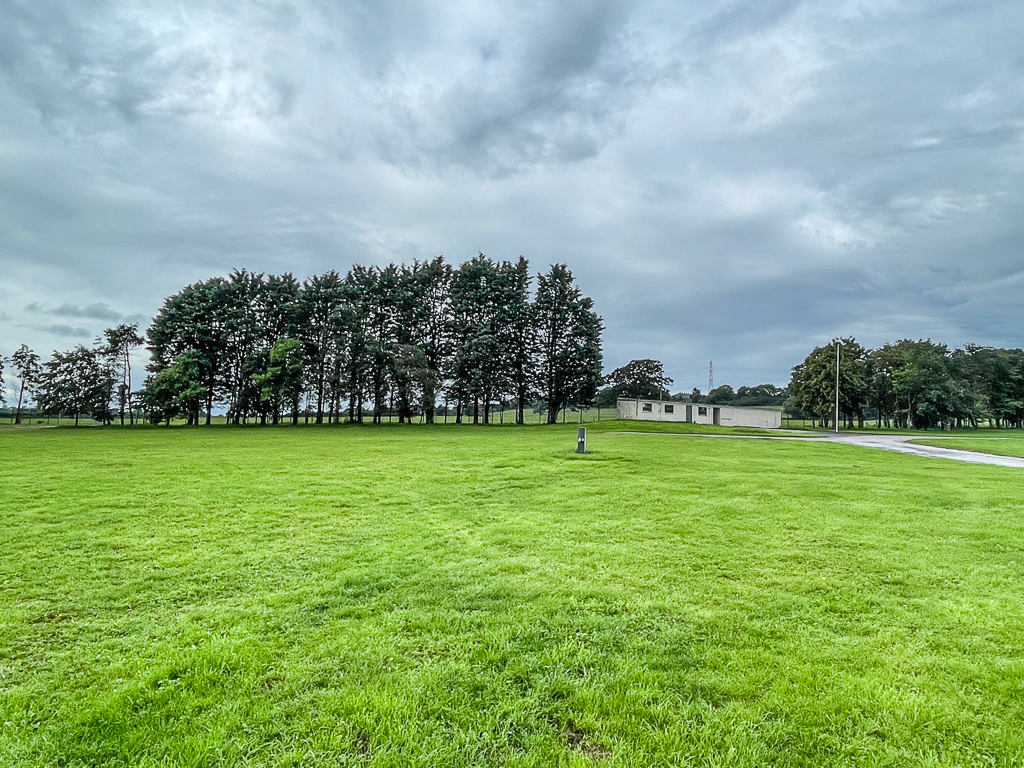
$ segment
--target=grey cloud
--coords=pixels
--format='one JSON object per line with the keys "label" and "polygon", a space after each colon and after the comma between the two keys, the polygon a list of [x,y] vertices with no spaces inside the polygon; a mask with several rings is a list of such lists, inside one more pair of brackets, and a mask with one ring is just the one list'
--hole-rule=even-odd
{"label": "grey cloud", "polygon": [[739,0],[724,5],[721,11],[714,13],[688,30],[680,45],[683,49],[706,51],[749,35],[763,33],[765,29],[774,26],[789,17],[794,10],[806,4],[801,0]]}
{"label": "grey cloud", "polygon": [[609,139],[623,131],[625,111],[650,79],[648,68],[630,44],[624,27],[629,17],[625,3],[607,1],[546,6],[522,6],[505,16],[505,38],[500,45],[486,38],[474,48],[480,58],[471,70],[453,79],[441,72],[428,82],[428,90],[407,91],[402,73],[382,83],[383,91],[375,107],[388,117],[376,130],[376,145],[387,162],[418,168],[429,162],[436,169],[453,163],[488,174],[507,175],[539,163],[570,162],[594,156]]}
{"label": "grey cloud", "polygon": [[[660,357],[680,388],[705,385],[708,358],[732,385],[782,381],[812,346],[851,332],[871,346],[905,335],[1018,346],[1023,192],[1024,61],[1018,52],[1024,5],[1007,0],[978,4],[843,0],[703,2],[655,0],[511,4],[456,0],[442,8],[415,0],[337,4],[314,0],[237,5],[215,0],[166,6],[125,2],[7,2],[10,22],[0,26],[0,140],[9,149],[0,165],[0,260],[11,297],[52,316],[110,322],[152,317],[165,297],[188,283],[239,267],[297,274],[444,254],[457,263],[480,250],[500,258],[526,254],[537,271],[554,261],[567,262],[606,320],[606,361],[611,368],[633,357]],[[35,348],[82,327],[15,328]]]}
{"label": "grey cloud", "polygon": [[88,330],[80,327],[74,327],[58,324],[50,326],[46,329],[49,333],[59,337],[80,338],[92,336]]}
{"label": "grey cloud", "polygon": [[25,311],[35,313],[43,313],[61,317],[84,318],[112,321],[122,320],[123,316],[103,303],[95,303],[84,307],[67,303],[52,309],[47,309],[38,302],[33,302],[25,307]]}

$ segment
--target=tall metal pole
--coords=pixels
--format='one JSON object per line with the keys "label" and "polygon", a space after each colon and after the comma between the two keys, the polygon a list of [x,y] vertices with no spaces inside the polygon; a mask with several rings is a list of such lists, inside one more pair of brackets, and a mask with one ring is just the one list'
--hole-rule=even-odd
{"label": "tall metal pole", "polygon": [[839,383],[840,349],[839,342],[837,339],[836,344],[836,374],[835,397],[835,412],[834,429],[835,433],[839,433]]}

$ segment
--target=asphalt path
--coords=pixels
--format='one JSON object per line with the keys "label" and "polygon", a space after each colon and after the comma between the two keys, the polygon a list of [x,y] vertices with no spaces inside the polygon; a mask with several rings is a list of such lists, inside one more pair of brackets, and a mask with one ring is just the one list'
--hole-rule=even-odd
{"label": "asphalt path", "polygon": [[924,438],[916,435],[867,434],[845,433],[818,433],[813,436],[793,434],[781,435],[741,435],[721,434],[638,432],[634,434],[653,434],[708,438],[770,440],[815,442],[831,442],[890,451],[928,458],[944,459],[970,463],[1024,469],[1024,458],[989,454],[959,449],[937,447],[918,444],[910,441],[924,439],[946,439],[942,436]]}

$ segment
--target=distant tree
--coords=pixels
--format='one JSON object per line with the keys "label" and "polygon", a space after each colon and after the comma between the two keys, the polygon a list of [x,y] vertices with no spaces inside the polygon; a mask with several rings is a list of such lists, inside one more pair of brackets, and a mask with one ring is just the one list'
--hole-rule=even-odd
{"label": "distant tree", "polygon": [[625,365],[615,369],[605,379],[615,397],[632,398],[651,398],[666,399],[668,395],[668,388],[674,381],[665,375],[663,364],[659,361],[651,359],[632,360]]}
{"label": "distant tree", "polygon": [[223,305],[225,339],[223,362],[221,366],[217,391],[227,405],[226,424],[238,425],[258,410],[259,393],[253,394],[254,386],[251,379],[254,361],[263,357],[273,343],[269,330],[273,325],[273,318],[281,314],[281,308],[274,306],[280,296],[270,296],[271,282],[261,273],[251,273],[245,270],[236,270],[231,273],[219,298]]}
{"label": "distant tree", "polygon": [[352,329],[348,337],[344,353],[345,365],[340,377],[346,381],[344,388],[349,395],[348,420],[352,422],[361,423],[363,419],[363,409],[369,383],[369,374],[374,362],[373,358],[375,350],[368,331],[368,319],[375,303],[376,279],[375,271],[360,265],[354,265],[344,278],[352,312]]}
{"label": "distant tree", "polygon": [[[421,402],[425,404],[433,402],[439,382],[438,372],[431,367],[424,352],[419,346],[408,344],[397,344],[392,347],[393,368],[398,388],[410,393],[406,400],[407,403],[411,401],[411,392],[415,391],[422,394]],[[412,412],[403,406],[399,411],[399,421],[411,421]]]}
{"label": "distant tree", "polygon": [[868,386],[868,404],[876,410],[878,426],[891,427],[897,415],[897,404],[894,376],[896,372],[902,368],[904,361],[902,352],[892,345],[886,344],[881,348],[872,350],[868,353],[866,361],[866,379]]}
{"label": "distant tree", "polygon": [[387,267],[371,270],[375,280],[370,284],[371,290],[367,307],[366,325],[368,338],[370,392],[374,402],[373,423],[381,423],[394,385],[392,347],[398,342],[399,326],[399,308],[403,300],[404,287],[398,266],[390,263]]}
{"label": "distant tree", "polygon": [[976,424],[978,405],[969,387],[953,375],[953,363],[947,346],[928,340],[901,340],[892,345],[900,363],[892,376],[894,393],[902,426],[921,429],[935,428],[948,429],[960,421],[969,420]]}
{"label": "distant tree", "polygon": [[[5,365],[8,359],[1,355],[0,356],[0,405],[6,405],[3,374]],[[20,415],[20,408],[19,410],[19,417]]]}
{"label": "distant tree", "polygon": [[736,398],[736,394],[731,385],[725,384],[710,391],[704,399],[705,402],[713,404],[725,404],[732,403]]}
{"label": "distant tree", "polygon": [[187,350],[174,360],[170,366],[147,378],[141,393],[142,402],[147,412],[150,422],[154,424],[165,423],[169,426],[174,418],[184,417],[188,426],[198,424],[202,405],[205,394],[209,363],[201,353],[195,350]]}
{"label": "distant tree", "polygon": [[263,401],[270,402],[273,424],[279,423],[284,406],[288,405],[291,410],[293,424],[297,424],[299,413],[299,403],[302,390],[303,368],[303,356],[302,343],[296,339],[282,338],[271,349],[266,370],[254,378],[261,388]]}
{"label": "distant tree", "polygon": [[556,423],[558,412],[565,406],[585,407],[593,401],[601,380],[601,319],[593,310],[593,300],[582,295],[566,265],[556,264],[545,274],[539,275],[535,309],[535,326],[537,335],[539,392],[547,407],[547,423]]}
{"label": "distant tree", "polygon": [[97,341],[101,345],[102,353],[108,358],[115,373],[120,379],[120,385],[118,389],[118,408],[121,427],[124,425],[126,407],[128,411],[130,424],[134,425],[134,414],[132,404],[131,352],[146,342],[144,337],[139,334],[137,322],[132,324],[122,324],[105,330],[103,339]]}
{"label": "distant tree", "polygon": [[503,263],[503,276],[502,287],[504,295],[501,324],[502,345],[505,355],[510,393],[514,399],[517,424],[525,424],[525,414],[530,398],[534,393],[536,333],[533,308],[530,303],[531,279],[528,261],[521,256],[516,263]]}
{"label": "distant tree", "polygon": [[98,350],[79,345],[71,350],[64,352],[55,351],[49,360],[44,363],[37,380],[36,401],[45,412],[57,414],[74,414],[76,427],[80,422],[80,416],[86,414],[104,424],[111,422],[110,403],[114,381],[114,374],[109,364]]}
{"label": "distant tree", "polygon": [[461,422],[466,407],[472,402],[474,423],[478,423],[482,412],[484,424],[489,420],[489,409],[491,401],[510,389],[509,369],[506,363],[508,350],[504,343],[507,339],[503,325],[503,275],[498,265],[482,253],[461,265],[454,273],[451,288],[451,311],[450,330],[452,349],[448,373],[452,381],[452,394],[456,400],[456,421]]}
{"label": "distant tree", "polygon": [[759,384],[752,387],[742,386],[736,390],[735,398],[732,404],[746,406],[764,406],[781,405],[785,403],[789,396],[788,390],[771,384]]}
{"label": "distant tree", "polygon": [[[38,380],[41,371],[40,360],[39,356],[23,343],[12,355],[11,361],[19,381],[18,399],[15,420],[15,424],[21,424],[22,412],[26,394],[30,396]],[[0,392],[2,392],[2,380],[0,380]]]}
{"label": "distant tree", "polygon": [[[273,379],[257,378],[282,373],[270,358],[274,346],[285,338],[301,341],[303,357],[298,403],[305,398],[307,421],[314,410],[318,422],[337,418],[347,395],[349,421],[361,421],[365,404],[372,402],[375,422],[396,406],[400,421],[408,420],[419,406],[427,423],[433,421],[438,391],[455,400],[457,422],[470,404],[475,417],[487,421],[493,403],[514,403],[521,422],[528,402],[543,391],[554,394],[562,407],[593,402],[599,373],[601,321],[588,299],[582,299],[563,266],[574,301],[558,309],[567,313],[557,318],[543,289],[531,304],[531,277],[527,260],[496,263],[482,254],[454,270],[440,258],[407,266],[369,267],[354,265],[343,280],[334,271],[310,278],[301,287],[292,275],[265,275],[238,271],[188,286],[166,300],[147,333],[151,355],[147,388],[171,392],[164,384],[182,379],[182,369],[156,384],[154,377],[182,360],[202,363],[195,367],[205,378],[202,402],[208,424],[215,405],[227,405],[227,423],[238,423],[256,414],[264,421],[290,402],[294,419],[300,411],[294,400],[264,399],[264,384],[275,394]],[[543,374],[539,367],[552,347],[541,342],[541,325],[545,334],[571,329],[572,333],[557,338],[561,363]],[[555,285],[560,275],[552,274],[545,290]],[[129,398],[130,388],[122,381],[123,397]],[[131,411],[130,398],[121,406]],[[557,369],[557,381],[547,375]]]}
{"label": "distant tree", "polygon": [[795,409],[811,414],[826,426],[833,417],[836,377],[836,343],[839,342],[840,352],[839,377],[840,413],[846,425],[852,427],[855,418],[863,423],[863,408],[867,400],[868,391],[867,382],[866,350],[852,338],[837,339],[830,345],[815,348],[802,363],[794,367],[789,389],[792,394],[790,402]]}
{"label": "distant tree", "polygon": [[329,376],[334,367],[335,358],[344,352],[353,315],[347,289],[342,278],[333,270],[306,280],[300,293],[297,337],[302,341],[307,362],[310,385],[316,404],[316,423],[322,423],[329,394]]}
{"label": "distant tree", "polygon": [[614,387],[608,386],[599,389],[594,399],[594,405],[600,408],[609,407],[615,407],[618,397]]}
{"label": "distant tree", "polygon": [[1017,349],[997,349],[969,344],[961,350],[954,351],[950,356],[949,362],[953,377],[967,388],[977,417],[960,418],[972,426],[977,426],[977,419],[986,418],[997,427],[1004,426],[1020,427],[1024,422],[1024,351]]}
{"label": "distant tree", "polygon": [[230,389],[232,331],[237,319],[238,307],[233,301],[237,290],[228,280],[218,277],[188,287],[166,300],[147,332],[153,359],[149,369],[157,374],[188,350],[196,352],[207,362],[203,370],[206,376],[204,397],[206,425],[211,424],[213,407],[219,393]]}
{"label": "distant tree", "polygon": [[434,423],[437,396],[442,383],[442,372],[451,353],[451,285],[453,278],[453,269],[445,263],[443,257],[438,257],[428,262],[415,262],[411,269],[403,270],[403,287],[400,309],[400,324],[406,331],[400,335],[400,343],[414,345],[423,353],[430,376],[424,372],[421,377],[422,412],[426,423]]}

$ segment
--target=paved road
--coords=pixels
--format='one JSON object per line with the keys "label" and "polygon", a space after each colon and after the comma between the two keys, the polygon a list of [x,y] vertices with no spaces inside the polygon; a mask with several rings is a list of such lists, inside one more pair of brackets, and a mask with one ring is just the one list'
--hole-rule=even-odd
{"label": "paved road", "polygon": [[[949,449],[917,444],[909,441],[923,439],[945,439],[941,436],[923,438],[918,435],[861,434],[851,433],[818,433],[813,436],[792,434],[784,435],[748,435],[675,433],[679,436],[695,436],[708,438],[804,441],[804,442],[832,442],[891,451],[929,458],[937,458],[971,463],[1024,469],[1024,458],[988,454],[958,449]],[[643,434],[672,434],[672,433],[651,433]]]}
{"label": "paved road", "polygon": [[[830,435],[827,439],[831,441],[875,448],[930,458],[937,458],[979,464],[1018,468],[1024,469],[1024,458],[989,454],[966,450],[923,445],[909,441],[923,439],[918,436],[894,435],[864,435],[839,433]],[[940,436],[925,438],[931,440],[946,439]]]}

